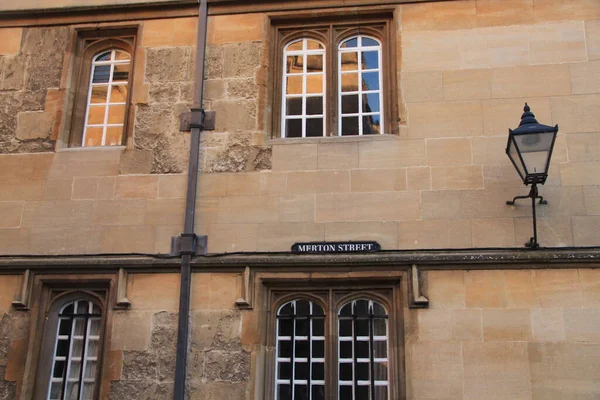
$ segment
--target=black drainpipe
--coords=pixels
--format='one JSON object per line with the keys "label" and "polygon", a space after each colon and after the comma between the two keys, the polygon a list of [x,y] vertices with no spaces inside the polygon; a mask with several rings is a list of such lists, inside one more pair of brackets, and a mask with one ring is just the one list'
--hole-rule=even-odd
{"label": "black drainpipe", "polygon": [[198,25],[194,96],[194,104],[187,117],[191,131],[191,138],[189,158],[184,230],[181,235],[173,239],[172,253],[181,255],[181,272],[176,361],[174,389],[174,400],[184,400],[185,396],[189,327],[191,268],[192,257],[198,253],[206,255],[207,236],[197,236],[194,231],[199,162],[200,133],[204,129],[205,113],[202,108],[203,96],[206,39],[208,11],[207,0],[200,0]]}

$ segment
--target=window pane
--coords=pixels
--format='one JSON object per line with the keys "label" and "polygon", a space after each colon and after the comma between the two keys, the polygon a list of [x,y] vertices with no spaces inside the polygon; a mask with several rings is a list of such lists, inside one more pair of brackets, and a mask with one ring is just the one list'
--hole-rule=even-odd
{"label": "window pane", "polygon": [[342,114],[349,114],[358,113],[359,109],[358,104],[359,99],[359,95],[353,94],[355,95],[343,95],[342,98]]}
{"label": "window pane", "polygon": [[108,123],[111,124],[122,124],[124,123],[125,111],[125,105],[119,105],[115,106],[110,106],[109,108],[108,119]]}
{"label": "window pane", "polygon": [[295,355],[296,357],[307,358],[309,355],[309,342],[305,340],[295,341]]}
{"label": "window pane", "polygon": [[356,357],[361,358],[369,358],[370,354],[369,346],[369,342],[367,341],[358,341],[355,346],[356,350]]}
{"label": "window pane", "polygon": [[353,367],[352,363],[340,363],[339,366],[339,374],[340,380],[347,381],[351,381],[353,380],[352,367]]}
{"label": "window pane", "polygon": [[363,317],[367,317],[369,314],[369,301],[365,300],[357,300],[355,303],[355,311],[358,316]]}
{"label": "window pane", "polygon": [[322,319],[313,319],[313,335],[316,336],[324,336],[324,320]]}
{"label": "window pane", "polygon": [[290,119],[286,120],[286,137],[292,138],[293,137],[302,137],[302,120],[300,119]]}
{"label": "window pane", "polygon": [[356,52],[342,52],[341,55],[342,71],[349,71],[353,70],[354,71],[358,70],[358,53]]}
{"label": "window pane", "polygon": [[323,70],[323,55],[307,55],[307,72],[322,72]]}
{"label": "window pane", "polygon": [[324,341],[319,340],[313,342],[312,355],[312,357],[317,358],[323,358],[324,356]]}
{"label": "window pane", "polygon": [[106,61],[110,60],[111,56],[111,52],[109,51],[104,53],[103,53],[96,57],[95,60],[96,61]]}
{"label": "window pane", "polygon": [[60,323],[59,330],[59,334],[62,335],[66,335],[70,334],[72,325],[72,322],[70,318],[61,318]]}
{"label": "window pane", "polygon": [[369,334],[369,320],[367,319],[358,319],[355,324],[356,334],[358,336],[368,336]]}
{"label": "window pane", "polygon": [[116,64],[114,65],[113,74],[113,81],[126,81],[128,80],[129,70],[129,65],[128,63],[126,64]]}
{"label": "window pane", "polygon": [[95,384],[93,383],[84,383],[82,398],[84,400],[94,400],[94,394]]}
{"label": "window pane", "polygon": [[288,76],[287,79],[286,94],[294,94],[298,95],[303,93],[303,87],[302,89],[303,81],[303,77],[301,76]]}
{"label": "window pane", "polygon": [[346,136],[347,135],[358,135],[359,133],[358,121],[358,117],[345,117],[347,118],[342,118],[342,135]]}
{"label": "window pane", "polygon": [[126,102],[128,90],[126,85],[116,85],[111,87],[111,91],[110,102],[113,103]]}
{"label": "window pane", "polygon": [[116,51],[116,60],[122,61],[123,60],[130,60],[130,58],[129,54],[123,51],[117,50]]}
{"label": "window pane", "polygon": [[292,56],[287,56],[286,65],[286,71],[288,74],[297,73],[302,73],[303,71],[303,56],[301,55],[290,55]]}
{"label": "window pane", "polygon": [[324,363],[318,362],[316,363],[312,363],[312,370],[311,375],[313,380],[324,380]]}
{"label": "window pane", "polygon": [[310,315],[310,302],[306,300],[297,300],[296,303],[296,315],[302,317],[306,317]]}
{"label": "window pane", "polygon": [[310,40],[307,40],[307,49],[310,50],[320,50],[324,49],[322,44],[316,41],[312,40],[308,39]]}
{"label": "window pane", "polygon": [[[56,351],[56,355],[60,357],[67,356],[67,355],[69,348],[69,344],[68,340],[58,340]],[[68,335],[70,332],[66,334]]]}
{"label": "window pane", "polygon": [[379,72],[363,72],[362,75],[362,90],[378,90],[380,89],[379,84]]}
{"label": "window pane", "polygon": [[110,65],[99,65],[94,67],[93,77],[92,79],[92,83],[107,83],[109,82],[110,74]]}
{"label": "window pane", "polygon": [[325,397],[324,392],[324,386],[322,385],[313,385],[312,388],[312,399],[310,400],[324,400]]}
{"label": "window pane", "polygon": [[62,382],[55,382],[51,384],[50,393],[50,399],[53,400],[59,400],[60,393],[62,388]]}
{"label": "window pane", "polygon": [[341,48],[346,48],[357,47],[358,43],[357,38],[352,38],[342,43]]}
{"label": "window pane", "polygon": [[375,389],[375,399],[373,400],[387,400],[388,398],[388,387],[386,386],[376,386]]}
{"label": "window pane", "polygon": [[377,336],[384,336],[387,334],[386,329],[387,321],[384,319],[374,319],[374,335]]}
{"label": "window pane", "polygon": [[103,85],[101,86],[92,86],[92,91],[90,99],[91,104],[92,103],[107,103],[108,87]]}
{"label": "window pane", "polygon": [[295,98],[287,98],[286,101],[286,115],[302,115],[302,99],[301,97],[297,97]]}
{"label": "window pane", "polygon": [[348,319],[349,320],[340,320],[339,323],[339,335],[344,337],[348,337],[353,335],[352,320]]}
{"label": "window pane", "polygon": [[374,357],[377,358],[387,358],[387,342],[383,341],[375,341],[373,345],[374,347]]}
{"label": "window pane", "polygon": [[380,112],[379,92],[374,94],[369,94],[363,95],[363,111],[366,112]]}
{"label": "window pane", "polygon": [[290,400],[292,399],[291,392],[291,386],[287,384],[279,384],[278,387],[277,394],[278,400]]}
{"label": "window pane", "polygon": [[367,116],[363,117],[363,135],[376,134],[380,134],[381,132],[380,121],[380,115],[369,115],[371,116]]}
{"label": "window pane", "polygon": [[381,362],[375,362],[374,365],[374,379],[380,381],[387,381],[387,366],[385,363]]}
{"label": "window pane", "polygon": [[291,363],[287,362],[279,362],[278,365],[278,369],[277,378],[280,379],[291,379],[292,369]]}
{"label": "window pane", "polygon": [[339,357],[343,359],[353,359],[353,342],[351,341],[341,341],[339,347]]}
{"label": "window pane", "polygon": [[88,128],[86,129],[84,146],[101,146],[102,144],[103,129],[101,128]]}
{"label": "window pane", "polygon": [[357,386],[356,389],[356,400],[369,400],[370,396],[370,387],[368,386]]}
{"label": "window pane", "polygon": [[361,45],[364,47],[378,47],[379,45],[379,44],[376,40],[366,37],[362,37],[362,41]]}
{"label": "window pane", "polygon": [[122,141],[122,137],[123,127],[108,127],[107,130],[105,144],[106,145],[108,146],[121,145]]}
{"label": "window pane", "polygon": [[361,61],[363,70],[374,69],[378,69],[379,67],[379,52],[377,51],[369,51],[367,52],[363,52]]}
{"label": "window pane", "polygon": [[307,75],[306,77],[307,81],[306,86],[306,93],[309,94],[319,94],[323,93],[323,77],[322,73],[317,75]]}
{"label": "window pane", "polygon": [[349,399],[347,400],[353,399],[353,397],[352,386],[340,386],[340,392],[339,390],[340,395],[339,398],[342,399]]}
{"label": "window pane", "polygon": [[303,48],[303,40],[299,40],[299,41],[294,42],[287,47],[287,51],[301,51]]}
{"label": "window pane", "polygon": [[54,370],[52,376],[55,378],[62,378],[65,371],[66,362],[64,361],[56,361],[54,365]]}
{"label": "window pane", "polygon": [[370,378],[370,367],[369,369],[370,364],[368,363],[357,363],[356,366],[356,371],[357,379],[360,380],[369,380]]}
{"label": "window pane", "polygon": [[278,344],[278,357],[286,358],[290,358],[292,354],[292,348],[291,341],[279,341]]}
{"label": "window pane", "polygon": [[306,100],[306,105],[307,109],[306,111],[306,115],[322,115],[323,113],[323,97],[319,96],[320,97],[307,97]]}
{"label": "window pane", "polygon": [[89,107],[87,124],[89,125],[94,124],[103,124],[105,116],[106,108],[105,106],[91,106]]}
{"label": "window pane", "polygon": [[296,322],[296,336],[308,336],[309,327],[309,323],[308,319],[297,319]]}
{"label": "window pane", "polygon": [[299,362],[295,363],[295,379],[298,380],[307,380],[309,377],[309,370],[308,366],[309,366],[307,362]]}
{"label": "window pane", "polygon": [[311,118],[306,120],[306,130],[307,128],[306,136],[309,137],[316,137],[323,136],[323,119],[321,118]]}
{"label": "window pane", "polygon": [[279,336],[291,336],[293,331],[293,320],[291,319],[279,319],[278,323],[279,325],[279,333],[278,331]]}
{"label": "window pane", "polygon": [[341,86],[342,92],[358,91],[358,79],[359,81],[358,75],[359,77],[358,72],[354,72],[356,73],[345,73],[341,75],[341,82],[342,80]]}
{"label": "window pane", "polygon": [[308,390],[307,386],[303,385],[295,385],[294,390],[294,400],[308,400]]}

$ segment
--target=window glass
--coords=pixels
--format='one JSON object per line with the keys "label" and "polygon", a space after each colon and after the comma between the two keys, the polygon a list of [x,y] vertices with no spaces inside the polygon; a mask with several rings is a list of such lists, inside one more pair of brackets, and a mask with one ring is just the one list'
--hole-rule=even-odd
{"label": "window glass", "polygon": [[92,146],[121,145],[122,137],[125,120],[125,112],[128,93],[128,82],[130,70],[130,55],[123,51],[115,49],[96,55],[93,60],[91,70],[91,79],[88,94],[82,146]]}
{"label": "window glass", "polygon": [[101,312],[99,306],[87,300],[76,300],[67,304],[60,309],[58,317],[58,324],[54,348],[47,400],[93,399],[96,387],[101,335]]}
{"label": "window glass", "polygon": [[322,308],[317,304],[308,300],[294,300],[281,306],[277,314],[276,361],[276,380],[275,399],[280,400],[324,400],[325,392],[325,315]]}

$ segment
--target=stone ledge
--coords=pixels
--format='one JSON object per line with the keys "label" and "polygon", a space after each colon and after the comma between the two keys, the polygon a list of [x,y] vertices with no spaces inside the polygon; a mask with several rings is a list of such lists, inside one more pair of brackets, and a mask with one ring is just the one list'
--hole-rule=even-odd
{"label": "stone ledge", "polygon": [[338,143],[357,142],[366,141],[407,140],[397,135],[387,134],[383,134],[379,135],[346,136],[311,137],[301,138],[282,138],[266,139],[266,145],[283,145],[306,144],[325,144]]}

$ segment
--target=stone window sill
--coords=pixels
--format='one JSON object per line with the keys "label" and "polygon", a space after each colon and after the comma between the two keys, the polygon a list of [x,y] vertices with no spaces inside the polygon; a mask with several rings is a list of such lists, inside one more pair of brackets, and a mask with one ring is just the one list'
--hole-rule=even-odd
{"label": "stone window sill", "polygon": [[57,153],[62,152],[68,152],[91,151],[124,151],[127,147],[123,145],[118,146],[98,146],[76,147],[67,147],[55,150]]}
{"label": "stone window sill", "polygon": [[383,134],[379,135],[348,136],[339,137],[339,136],[320,137],[300,138],[285,138],[267,139],[267,145],[283,145],[306,144],[340,143],[367,141],[375,141],[398,140],[400,136],[389,134]]}

